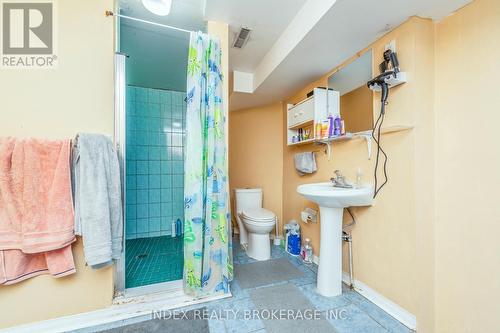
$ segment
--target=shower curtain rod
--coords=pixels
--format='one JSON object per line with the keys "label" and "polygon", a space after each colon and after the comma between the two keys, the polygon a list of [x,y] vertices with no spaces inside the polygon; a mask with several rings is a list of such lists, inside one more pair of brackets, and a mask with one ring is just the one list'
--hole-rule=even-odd
{"label": "shower curtain rod", "polygon": [[107,16],[105,17],[114,16],[127,19],[129,19],[135,21],[153,25],[171,29],[183,32],[189,33],[193,32],[192,31],[172,26],[168,25],[161,24],[154,22],[141,19],[129,16],[118,14],[116,14],[111,11],[106,11],[105,15]]}

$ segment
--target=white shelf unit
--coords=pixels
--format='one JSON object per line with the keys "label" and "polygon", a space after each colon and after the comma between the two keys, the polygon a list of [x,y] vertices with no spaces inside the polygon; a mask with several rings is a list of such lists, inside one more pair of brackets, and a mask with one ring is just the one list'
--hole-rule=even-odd
{"label": "white shelf unit", "polygon": [[[371,159],[372,149],[372,141],[371,130],[355,133],[347,133],[342,136],[317,139],[315,134],[316,125],[326,119],[329,114],[336,115],[340,115],[340,95],[338,91],[328,90],[328,96],[326,88],[315,88],[312,96],[296,104],[288,104],[287,109],[287,146],[299,146],[312,143],[325,145],[328,158],[330,161],[332,150],[332,143],[346,141],[359,138],[366,140],[367,147],[368,159]],[[380,133],[384,135],[404,131],[411,130],[414,126],[398,125],[383,128]],[[311,129],[312,137],[302,141],[292,142],[292,137],[298,135],[298,129],[307,127]]]}
{"label": "white shelf unit", "polygon": [[[316,125],[326,119],[329,114],[336,115],[340,115],[340,96],[339,92],[324,88],[314,88],[312,96],[296,104],[287,104],[287,143],[289,146],[298,145],[315,142],[316,132]],[[305,129],[310,129],[311,137],[305,140],[297,142],[292,141],[293,136],[298,137],[298,133],[300,128]]]}

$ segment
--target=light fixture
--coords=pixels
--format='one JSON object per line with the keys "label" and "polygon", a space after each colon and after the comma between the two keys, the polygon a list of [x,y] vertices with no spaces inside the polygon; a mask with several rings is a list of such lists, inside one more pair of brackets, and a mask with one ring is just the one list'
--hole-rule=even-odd
{"label": "light fixture", "polygon": [[142,0],[142,3],[145,8],[152,13],[159,16],[165,16],[169,15],[172,3],[172,0]]}

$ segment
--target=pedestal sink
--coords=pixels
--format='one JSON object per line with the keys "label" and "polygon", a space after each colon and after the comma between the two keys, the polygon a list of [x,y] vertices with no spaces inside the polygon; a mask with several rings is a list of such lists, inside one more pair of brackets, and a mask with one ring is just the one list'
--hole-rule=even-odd
{"label": "pedestal sink", "polygon": [[340,295],[342,292],[342,221],[344,208],[354,206],[371,206],[373,199],[373,187],[368,185],[355,188],[342,188],[334,187],[332,183],[316,183],[312,184],[306,184],[298,186],[297,192],[309,200],[314,202],[320,206],[320,254],[317,281],[317,292],[322,295],[328,297]]}

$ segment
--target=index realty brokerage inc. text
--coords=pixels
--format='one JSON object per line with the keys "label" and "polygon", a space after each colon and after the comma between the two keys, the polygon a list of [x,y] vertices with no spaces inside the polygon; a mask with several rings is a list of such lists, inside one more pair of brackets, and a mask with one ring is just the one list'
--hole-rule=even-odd
{"label": "index realty brokerage inc. text", "polygon": [[152,312],[152,319],[195,320],[208,320],[233,319],[256,320],[313,320],[328,319],[341,320],[348,319],[348,312],[344,309],[334,309],[326,311],[322,311],[314,309],[297,310],[289,309],[247,309],[243,310],[225,309],[218,310],[198,309],[189,311],[179,310],[164,310]]}

